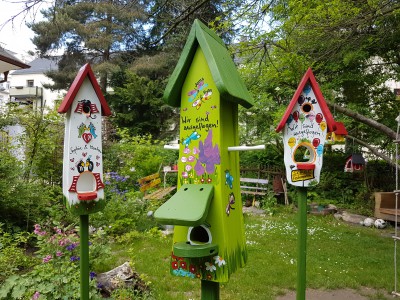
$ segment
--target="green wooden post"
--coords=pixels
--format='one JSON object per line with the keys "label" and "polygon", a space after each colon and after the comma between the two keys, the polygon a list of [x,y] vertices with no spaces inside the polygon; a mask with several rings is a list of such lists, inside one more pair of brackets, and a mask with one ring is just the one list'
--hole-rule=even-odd
{"label": "green wooden post", "polygon": [[201,280],[201,300],[219,300],[220,298],[220,294],[219,292],[220,286],[219,282],[215,282],[206,280]]}
{"label": "green wooden post", "polygon": [[306,288],[306,258],[307,228],[307,187],[298,187],[298,216],[299,220],[298,229],[298,259],[297,292],[296,300],[305,300]]}
{"label": "green wooden post", "polygon": [[81,282],[80,283],[80,300],[89,300],[89,225],[88,227],[89,219],[89,215],[80,215],[80,273],[81,271],[80,278]]}

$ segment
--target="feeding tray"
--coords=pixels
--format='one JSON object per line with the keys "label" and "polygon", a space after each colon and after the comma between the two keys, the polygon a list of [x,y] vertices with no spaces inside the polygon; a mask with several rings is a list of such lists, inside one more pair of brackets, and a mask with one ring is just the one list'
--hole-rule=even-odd
{"label": "feeding tray", "polygon": [[179,257],[194,258],[212,256],[216,255],[218,252],[218,246],[219,245],[210,243],[198,245],[193,245],[189,243],[191,242],[178,242],[180,243],[175,243],[173,246],[173,254]]}
{"label": "feeding tray", "polygon": [[160,223],[166,225],[197,226],[201,225],[205,222],[213,195],[214,195],[214,189],[213,185],[207,184],[184,184],[170,199],[157,209],[154,215],[155,219]]}
{"label": "feeding tray", "polygon": [[95,200],[97,197],[97,192],[87,192],[83,193],[78,193],[78,199],[81,201],[88,201]]}

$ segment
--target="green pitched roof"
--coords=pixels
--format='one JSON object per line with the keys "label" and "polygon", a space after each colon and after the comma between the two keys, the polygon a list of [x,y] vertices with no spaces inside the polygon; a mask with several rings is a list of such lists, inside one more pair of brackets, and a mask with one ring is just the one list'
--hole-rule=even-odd
{"label": "green pitched roof", "polygon": [[179,60],[169,80],[163,96],[164,100],[171,106],[179,107],[181,100],[181,91],[194,56],[199,45],[205,56],[214,81],[220,93],[222,99],[240,104],[246,108],[250,108],[253,104],[252,98],[239,75],[235,65],[223,41],[211,30],[199,20],[195,20],[193,24],[186,43]]}

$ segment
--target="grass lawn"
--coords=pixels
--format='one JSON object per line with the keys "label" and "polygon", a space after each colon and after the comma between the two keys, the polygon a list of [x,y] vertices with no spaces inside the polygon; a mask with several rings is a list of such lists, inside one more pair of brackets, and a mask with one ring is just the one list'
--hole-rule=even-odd
{"label": "grass lawn", "polygon": [[[308,215],[307,265],[307,288],[322,289],[334,289],[347,288],[358,289],[362,287],[367,287],[391,293],[394,283],[393,264],[393,242],[391,235],[394,231],[393,227],[381,230],[348,224],[342,221],[338,221],[331,216],[316,216]],[[220,293],[221,299],[244,300],[264,299],[274,299],[288,290],[294,290],[296,286],[297,261],[297,214],[284,208],[274,216],[261,216],[245,215],[245,222],[249,259],[247,265],[232,275],[229,282],[221,285]],[[154,299],[168,300],[172,299],[177,300],[200,299],[200,284],[198,280],[172,276],[169,272],[169,259],[172,246],[172,236],[164,237],[147,235],[138,236],[126,245],[114,244],[114,250],[118,255],[118,264],[130,259],[136,269],[150,285]],[[374,299],[380,299],[378,293]]]}

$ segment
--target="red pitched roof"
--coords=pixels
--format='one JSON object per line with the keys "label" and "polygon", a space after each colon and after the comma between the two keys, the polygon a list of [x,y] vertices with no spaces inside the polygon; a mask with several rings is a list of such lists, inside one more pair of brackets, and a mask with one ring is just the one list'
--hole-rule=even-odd
{"label": "red pitched roof", "polygon": [[342,135],[346,136],[348,133],[346,129],[344,124],[341,122],[335,122],[336,128],[337,129],[333,132],[338,135]]}
{"label": "red pitched roof", "polygon": [[280,132],[284,127],[288,118],[292,112],[293,109],[296,104],[298,99],[307,83],[310,82],[310,83],[322,112],[326,120],[328,132],[332,132],[336,130],[335,122],[323,96],[318,84],[312,72],[311,68],[309,68],[303,77],[283,117],[277,127],[275,132]]}
{"label": "red pitched roof", "polygon": [[58,113],[65,113],[68,111],[74,100],[76,95],[80,89],[85,78],[88,77],[90,81],[101,104],[102,110],[102,115],[107,116],[111,115],[111,111],[102,93],[99,85],[91,68],[89,64],[87,63],[80,69],[71,86],[67,94],[64,98],[58,110]]}

